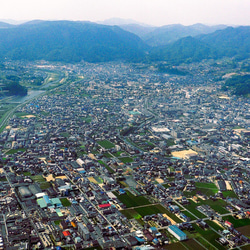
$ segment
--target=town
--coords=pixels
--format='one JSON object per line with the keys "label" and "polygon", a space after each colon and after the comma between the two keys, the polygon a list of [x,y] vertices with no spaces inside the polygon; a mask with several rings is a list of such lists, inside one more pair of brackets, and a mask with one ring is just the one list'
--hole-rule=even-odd
{"label": "town", "polygon": [[[224,80],[240,70],[237,66],[232,69],[226,60],[207,60],[203,62],[179,66],[178,70],[186,73],[181,75],[171,75],[157,70],[157,65],[135,64],[116,62],[93,64],[89,63],[65,64],[41,61],[34,63],[9,63],[34,75],[46,78],[52,72],[60,72],[58,80],[44,81],[39,88],[39,95],[18,105],[6,118],[1,118],[2,131],[0,135],[1,162],[0,175],[0,220],[1,224],[0,249],[183,249],[248,249],[250,242],[250,181],[249,177],[250,153],[250,99],[223,92],[221,86]],[[1,101],[1,108],[9,101],[4,97]]]}

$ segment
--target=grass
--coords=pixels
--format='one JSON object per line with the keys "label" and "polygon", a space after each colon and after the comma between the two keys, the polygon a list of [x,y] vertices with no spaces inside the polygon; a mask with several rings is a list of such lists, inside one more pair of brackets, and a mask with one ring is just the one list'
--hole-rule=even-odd
{"label": "grass", "polygon": [[112,168],[110,168],[107,164],[100,160],[97,161],[102,165],[104,165],[106,169],[107,169],[110,174],[111,172],[111,174],[115,172]]}
{"label": "grass", "polygon": [[133,159],[129,157],[120,157],[119,160],[125,164],[125,163],[129,163],[133,162]]}
{"label": "grass", "polygon": [[123,151],[119,151],[112,154],[116,157],[119,157],[122,153],[126,153]]}
{"label": "grass", "polygon": [[23,175],[26,176],[31,176],[31,173],[29,172],[23,172]]}
{"label": "grass", "polygon": [[187,211],[182,211],[183,215],[184,214],[192,220],[196,220],[197,218],[192,215],[192,214]]}
{"label": "grass", "polygon": [[97,176],[93,178],[97,181],[98,184],[102,184],[103,182],[103,181],[100,177]]}
{"label": "grass", "polygon": [[12,149],[8,150],[5,154],[9,155],[14,154],[20,152],[24,152],[27,150],[25,148],[22,148],[18,149]]}
{"label": "grass", "polygon": [[250,220],[249,218],[241,219],[237,219],[232,216],[224,216],[223,219],[226,220],[227,220],[233,224],[235,228],[240,227],[241,227],[245,226],[250,225]]}
{"label": "grass", "polygon": [[102,155],[105,156],[107,158],[112,158],[113,156],[108,152],[106,152]]}
{"label": "grass", "polygon": [[35,182],[42,183],[46,182],[46,179],[41,175],[34,175],[36,176],[31,176],[31,179]]}
{"label": "grass", "polygon": [[201,204],[197,203],[196,205],[196,203],[191,200],[190,199],[190,204],[183,206],[188,210],[189,210],[195,215],[200,218],[205,218],[206,216],[198,211],[198,210],[195,208]]}
{"label": "grass", "polygon": [[216,223],[210,220],[206,220],[206,223],[210,226],[217,231],[219,231],[220,229],[220,231],[224,229]]}
{"label": "grass", "polygon": [[115,145],[109,141],[107,140],[100,140],[102,141],[98,141],[98,144],[104,148],[106,149],[110,149],[115,147]]}
{"label": "grass", "polygon": [[135,196],[131,193],[128,191],[126,191],[126,194],[120,195],[116,192],[114,192],[118,199],[128,208],[140,206],[147,205],[151,204],[148,199],[142,196]]}
{"label": "grass", "polygon": [[[200,227],[195,224],[193,224],[193,227],[200,235],[201,236],[207,240],[209,242],[207,242],[200,237],[197,237],[197,240],[203,244],[206,248],[207,249],[212,249],[216,248],[220,249],[224,249],[224,247],[215,241],[220,237],[220,236],[212,230],[204,230],[200,228]],[[211,244],[215,247],[213,247],[209,244]]]}
{"label": "grass", "polygon": [[60,200],[63,206],[66,207],[71,206],[71,205],[70,201],[66,198],[61,198]]}
{"label": "grass", "polygon": [[159,205],[151,205],[143,207],[139,207],[131,209],[126,209],[121,211],[128,219],[132,219],[132,218],[136,219],[140,219],[147,215],[158,214],[158,213],[165,214],[166,214],[177,223],[181,223],[182,221],[177,217],[162,206],[163,205],[157,204]]}
{"label": "grass", "polygon": [[49,188],[50,186],[51,188],[51,184],[48,182],[42,182],[44,183],[40,183],[40,188],[43,190],[45,190]]}
{"label": "grass", "polygon": [[229,211],[224,208],[227,204],[225,201],[221,200],[217,200],[215,201],[208,199],[209,200],[204,200],[206,201],[202,200],[198,203],[200,204],[204,204],[208,205],[213,209],[219,213],[221,214],[225,214],[229,212]]}
{"label": "grass", "polygon": [[55,225],[60,225],[61,220],[60,222],[60,220],[56,220],[55,222],[54,220]]}
{"label": "grass", "polygon": [[235,191],[222,191],[222,193],[225,198],[228,197],[234,198],[238,198],[238,196],[233,192]]}

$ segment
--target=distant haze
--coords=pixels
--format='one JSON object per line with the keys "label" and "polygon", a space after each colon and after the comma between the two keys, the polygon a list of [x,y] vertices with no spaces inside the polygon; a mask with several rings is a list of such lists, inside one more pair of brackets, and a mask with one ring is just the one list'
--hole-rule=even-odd
{"label": "distant haze", "polygon": [[0,19],[25,20],[32,20],[36,19],[49,20],[86,20],[95,22],[116,17],[127,19],[132,19],[145,24],[157,26],[178,23],[186,25],[196,24],[194,23],[215,24],[244,25],[250,25],[250,0],[125,0],[38,0],[2,0],[0,4]]}

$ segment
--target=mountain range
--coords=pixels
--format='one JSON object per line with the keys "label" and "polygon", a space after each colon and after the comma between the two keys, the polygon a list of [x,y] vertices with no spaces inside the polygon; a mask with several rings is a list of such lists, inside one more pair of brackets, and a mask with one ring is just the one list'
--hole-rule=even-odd
{"label": "mountain range", "polygon": [[250,54],[250,26],[232,27],[227,27],[223,25],[215,26],[209,26],[198,24],[189,26],[177,25],[171,25],[160,27],[143,26],[139,24],[104,25],[90,22],[74,21],[47,21],[35,20],[24,24],[14,25],[0,22],[0,59],[8,58],[14,60],[41,60],[71,62],[77,62],[82,60],[90,62],[98,62],[118,60],[124,60],[132,62],[151,61],[166,61],[172,64],[178,64],[184,62],[200,61],[204,59],[215,58],[220,58],[226,56],[240,58],[247,58]]}

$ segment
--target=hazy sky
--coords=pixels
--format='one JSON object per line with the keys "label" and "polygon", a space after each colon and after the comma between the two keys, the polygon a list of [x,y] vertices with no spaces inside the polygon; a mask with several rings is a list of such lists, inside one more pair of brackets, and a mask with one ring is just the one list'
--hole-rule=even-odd
{"label": "hazy sky", "polygon": [[250,25],[250,0],[0,0],[0,19],[29,20],[37,19],[50,20],[79,20],[100,21],[111,18],[116,17],[128,19],[133,19],[140,22],[157,26],[176,23],[180,23],[186,25],[197,23],[214,24],[223,24]]}

